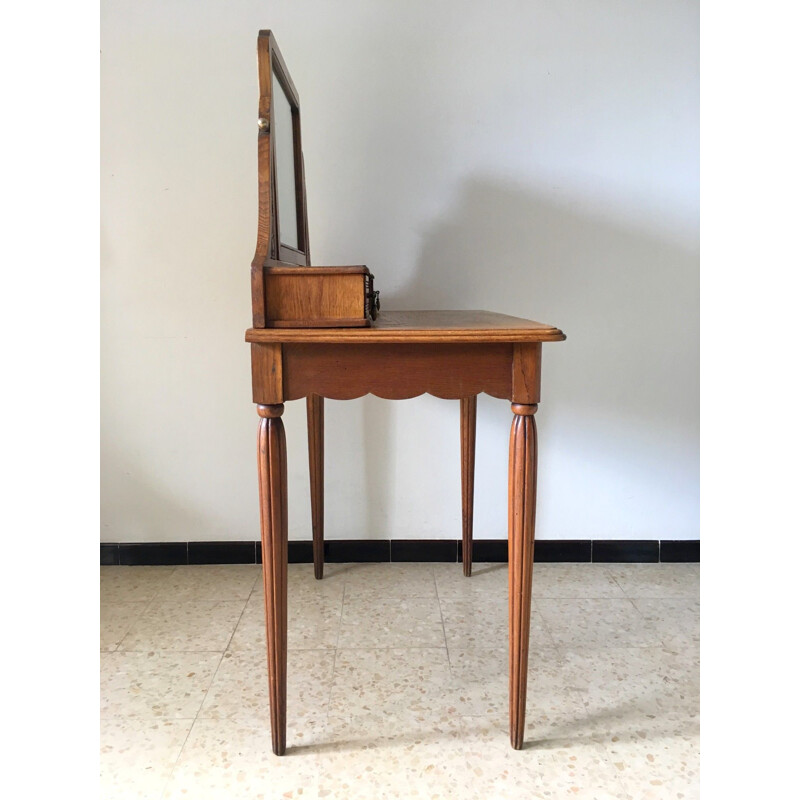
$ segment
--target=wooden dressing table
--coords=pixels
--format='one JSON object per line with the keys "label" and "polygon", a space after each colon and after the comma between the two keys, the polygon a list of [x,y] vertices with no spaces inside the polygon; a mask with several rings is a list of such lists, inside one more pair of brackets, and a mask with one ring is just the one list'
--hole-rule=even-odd
{"label": "wooden dressing table", "polygon": [[[524,736],[536,496],[537,436],[534,417],[540,397],[542,343],[565,340],[564,333],[551,325],[484,311],[376,311],[371,280],[357,284],[351,276],[369,274],[362,268],[310,268],[298,96],[271,32],[259,33],[259,221],[256,253],[251,270],[254,324],[245,335],[251,346],[253,401],[259,406],[258,469],[271,721],[273,752],[282,756],[286,747],[287,631],[287,478],[285,433],[281,417],[286,401],[307,398],[314,568],[317,579],[323,578],[324,512],[323,466],[324,398],[346,400],[370,393],[392,401],[428,394],[461,402],[462,546],[464,575],[470,577],[472,564],[472,517],[476,408],[476,395],[482,392],[511,401],[512,418],[509,463],[509,701],[511,745],[521,749]],[[355,318],[352,291],[362,291],[363,316]]]}

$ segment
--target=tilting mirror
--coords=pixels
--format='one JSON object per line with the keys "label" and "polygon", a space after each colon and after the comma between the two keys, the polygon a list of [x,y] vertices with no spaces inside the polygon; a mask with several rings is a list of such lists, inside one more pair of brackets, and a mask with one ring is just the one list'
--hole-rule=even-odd
{"label": "tilting mirror", "polygon": [[273,69],[272,92],[272,107],[273,143],[275,162],[279,243],[284,246],[300,250],[300,242],[298,234],[298,218],[300,211],[296,190],[296,154],[292,105],[281,82]]}

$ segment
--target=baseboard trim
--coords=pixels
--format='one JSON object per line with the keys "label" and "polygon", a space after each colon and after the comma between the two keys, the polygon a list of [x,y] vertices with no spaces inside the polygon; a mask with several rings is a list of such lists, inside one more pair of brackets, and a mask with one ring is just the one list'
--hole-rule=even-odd
{"label": "baseboard trim", "polygon": [[[700,562],[700,540],[538,540],[534,548],[534,561],[541,562],[654,563]],[[261,542],[242,542],[104,543],[100,543],[100,565],[261,564]],[[325,542],[325,561],[332,563],[355,562],[398,562],[419,561],[456,563],[462,561],[461,540],[331,540]],[[473,544],[473,562],[508,562],[507,540],[475,540]],[[311,563],[313,559],[311,541],[289,541],[288,563]]]}

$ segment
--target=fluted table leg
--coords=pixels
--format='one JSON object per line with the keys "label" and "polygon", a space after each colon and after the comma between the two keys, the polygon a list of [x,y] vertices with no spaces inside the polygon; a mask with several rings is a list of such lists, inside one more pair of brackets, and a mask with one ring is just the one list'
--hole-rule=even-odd
{"label": "fluted table leg", "polygon": [[521,749],[524,741],[533,557],[536,494],[537,434],[534,416],[538,405],[512,404],[513,418],[510,440],[509,469],[509,726],[512,748]]}
{"label": "fluted table leg", "polygon": [[262,558],[266,623],[272,745],[275,755],[284,755],[286,747],[287,651],[287,580],[288,576],[287,479],[286,439],[281,416],[285,408],[282,404],[257,406],[260,419],[258,438],[258,465],[262,547]]}

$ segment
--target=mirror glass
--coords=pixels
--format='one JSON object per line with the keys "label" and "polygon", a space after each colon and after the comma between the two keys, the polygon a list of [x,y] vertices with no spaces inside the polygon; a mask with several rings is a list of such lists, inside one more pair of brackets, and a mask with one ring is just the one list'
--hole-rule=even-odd
{"label": "mirror glass", "polygon": [[295,189],[295,172],[292,109],[289,101],[277,76],[273,75],[273,131],[276,165],[276,182],[278,197],[277,202],[281,244],[299,249],[297,219],[297,209]]}

